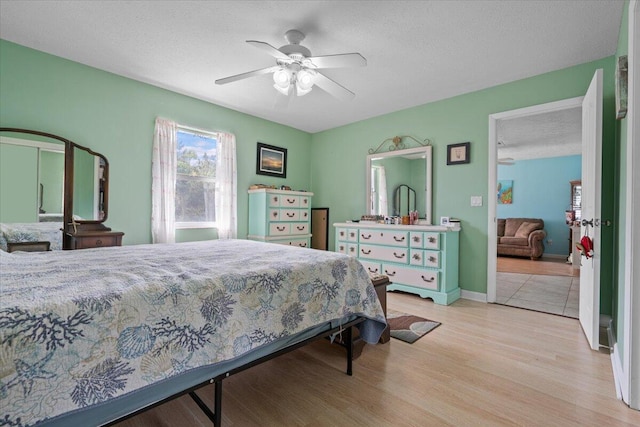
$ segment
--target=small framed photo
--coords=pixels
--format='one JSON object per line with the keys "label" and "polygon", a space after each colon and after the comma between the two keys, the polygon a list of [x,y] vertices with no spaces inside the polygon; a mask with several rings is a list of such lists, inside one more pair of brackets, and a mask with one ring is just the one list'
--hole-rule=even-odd
{"label": "small framed photo", "polygon": [[463,143],[453,144],[447,145],[447,165],[453,165],[470,163],[470,142],[465,142]]}
{"label": "small framed photo", "polygon": [[443,226],[449,226],[450,224],[450,217],[446,217],[442,216],[444,217],[440,217],[440,225]]}
{"label": "small framed photo", "polygon": [[269,145],[258,142],[257,145],[257,157],[256,174],[261,175],[265,175],[286,178],[287,149]]}

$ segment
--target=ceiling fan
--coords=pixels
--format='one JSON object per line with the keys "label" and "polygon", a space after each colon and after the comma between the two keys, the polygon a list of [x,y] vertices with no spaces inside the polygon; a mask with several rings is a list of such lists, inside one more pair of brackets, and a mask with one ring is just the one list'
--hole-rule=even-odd
{"label": "ceiling fan", "polygon": [[514,165],[515,161],[513,158],[509,157],[504,157],[506,158],[498,158],[498,164],[501,165]]}
{"label": "ceiling fan", "polygon": [[289,44],[276,48],[266,42],[247,40],[249,44],[264,51],[276,59],[276,65],[257,70],[218,79],[214,83],[221,85],[256,76],[273,73],[274,85],[275,89],[282,94],[287,96],[287,100],[294,95],[302,96],[310,92],[314,85],[341,100],[351,100],[355,94],[318,71],[319,69],[366,66],[366,60],[360,53],[351,53],[321,56],[312,56],[310,50],[299,43],[306,37],[302,32],[293,29],[286,32],[284,37]]}

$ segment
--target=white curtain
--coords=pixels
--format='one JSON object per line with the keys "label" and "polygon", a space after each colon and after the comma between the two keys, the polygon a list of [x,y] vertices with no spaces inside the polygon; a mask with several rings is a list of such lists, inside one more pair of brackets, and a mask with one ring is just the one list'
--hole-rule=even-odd
{"label": "white curtain", "polygon": [[157,118],[155,124],[152,161],[152,243],[175,243],[175,202],[176,168],[177,156],[176,152],[177,138],[177,127],[175,122],[165,119]]}
{"label": "white curtain", "polygon": [[384,166],[376,166],[377,178],[378,200],[377,199],[378,209],[378,214],[384,216],[388,216],[388,205],[387,190],[386,175],[386,171]]}
{"label": "white curtain", "polygon": [[218,235],[219,239],[233,239],[237,237],[237,177],[236,154],[236,146],[235,135],[228,133],[220,132],[218,135],[218,144],[216,156],[216,200],[215,204],[216,212],[216,221],[218,228]]}

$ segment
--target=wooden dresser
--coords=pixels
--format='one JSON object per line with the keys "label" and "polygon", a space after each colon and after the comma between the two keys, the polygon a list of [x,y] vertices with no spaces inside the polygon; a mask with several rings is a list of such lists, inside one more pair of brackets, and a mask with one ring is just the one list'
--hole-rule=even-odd
{"label": "wooden dresser", "polygon": [[123,232],[109,231],[110,232],[91,231],[86,232],[80,232],[73,234],[69,234],[70,249],[82,249],[113,246],[121,246],[122,242]]}
{"label": "wooden dresser", "polygon": [[264,189],[248,190],[249,196],[249,222],[248,239],[302,247],[310,247],[311,234],[310,230],[311,210],[311,198],[314,193],[299,191]]}
{"label": "wooden dresser", "polygon": [[395,225],[349,223],[336,223],[335,251],[357,257],[371,275],[387,275],[391,283],[386,289],[391,290],[398,290],[417,294],[424,298],[430,298],[437,304],[448,305],[460,298],[458,278],[459,230],[441,226]]}

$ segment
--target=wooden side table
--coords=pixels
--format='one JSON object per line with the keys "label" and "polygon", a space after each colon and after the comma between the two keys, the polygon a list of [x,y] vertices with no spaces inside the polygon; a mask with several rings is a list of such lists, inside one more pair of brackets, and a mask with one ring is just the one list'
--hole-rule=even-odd
{"label": "wooden side table", "polygon": [[[384,312],[385,318],[387,317],[387,308],[386,287],[390,284],[388,276],[378,276],[372,280],[375,290]],[[387,325],[380,338],[379,343],[385,343],[390,341],[390,327],[391,326]]]}

